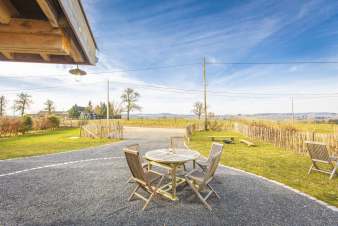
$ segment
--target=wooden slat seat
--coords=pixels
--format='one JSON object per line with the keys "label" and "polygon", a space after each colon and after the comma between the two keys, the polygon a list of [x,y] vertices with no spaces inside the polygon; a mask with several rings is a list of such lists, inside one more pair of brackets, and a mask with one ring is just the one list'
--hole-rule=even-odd
{"label": "wooden slat seat", "polygon": [[[330,175],[330,179],[332,179],[335,174],[338,174],[337,170],[338,168],[338,158],[334,156],[330,156],[326,144],[324,143],[310,141],[306,141],[305,143],[307,147],[308,152],[312,162],[312,164],[308,172],[309,175],[312,171],[315,171],[325,173]],[[316,163],[328,164],[331,168],[331,170],[327,170],[320,168],[318,164]]]}
{"label": "wooden slat seat", "polygon": [[[212,187],[209,183],[214,179],[214,175],[219,164],[221,157],[222,152],[218,152],[218,153],[212,156],[206,171],[201,172],[196,169],[193,170],[184,176],[188,184],[192,189],[193,191],[204,205],[210,210],[212,210],[211,206],[207,203],[207,201],[212,194],[215,194],[218,199],[220,198],[220,197]],[[204,196],[201,194],[206,192],[208,193]]]}
{"label": "wooden slat seat", "polygon": [[223,154],[222,153],[223,149],[223,144],[217,143],[213,143],[211,147],[211,149],[209,153],[209,156],[207,160],[203,159],[200,159],[196,161],[196,164],[204,171],[206,171],[208,166],[209,165],[211,160],[213,156],[219,153]]}
{"label": "wooden slat seat", "polygon": [[[139,151],[139,148],[140,150],[139,144],[131,144],[133,145],[129,145],[125,148],[129,150]],[[148,165],[148,163],[146,162],[142,162],[142,168],[146,168]],[[127,182],[128,183],[129,183],[133,182],[132,177],[130,177]]]}
{"label": "wooden slat seat", "polygon": [[[138,151],[126,148],[124,148],[124,153],[130,170],[132,174],[132,178],[137,184],[135,188],[128,199],[129,202],[135,196],[145,201],[145,204],[142,209],[143,210],[146,208],[152,199],[157,193],[164,178],[164,175],[161,174],[152,170],[147,170],[143,168],[140,156]],[[141,188],[150,196],[146,197],[137,191]],[[156,181],[160,181],[156,184],[155,183]]]}

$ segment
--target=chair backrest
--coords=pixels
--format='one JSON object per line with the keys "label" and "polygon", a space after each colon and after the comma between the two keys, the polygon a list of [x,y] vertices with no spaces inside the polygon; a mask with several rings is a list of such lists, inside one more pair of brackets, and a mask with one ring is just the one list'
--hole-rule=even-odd
{"label": "chair backrest", "polygon": [[129,145],[125,147],[125,149],[134,150],[135,151],[139,151],[140,147],[139,144],[131,144],[133,145]]}
{"label": "chair backrest", "polygon": [[213,156],[219,153],[221,153],[222,155],[223,147],[225,145],[218,143],[212,143],[211,149],[209,153],[208,162],[210,162]]}
{"label": "chair backrest", "polygon": [[185,136],[175,136],[170,138],[170,148],[175,149],[182,148],[186,149],[188,148],[187,144],[187,140]]}
{"label": "chair backrest", "polygon": [[221,152],[218,153],[212,156],[205,174],[204,178],[204,182],[208,183],[213,177],[218,167],[221,157]]}
{"label": "chair backrest", "polygon": [[134,179],[138,182],[145,185],[148,182],[147,177],[142,167],[142,162],[138,151],[126,148],[124,148],[124,151],[127,162],[130,170]]}
{"label": "chair backrest", "polygon": [[325,162],[330,162],[330,158],[329,153],[327,147],[325,143],[314,142],[310,141],[306,141],[305,144],[306,142],[307,149],[312,160],[317,160]]}

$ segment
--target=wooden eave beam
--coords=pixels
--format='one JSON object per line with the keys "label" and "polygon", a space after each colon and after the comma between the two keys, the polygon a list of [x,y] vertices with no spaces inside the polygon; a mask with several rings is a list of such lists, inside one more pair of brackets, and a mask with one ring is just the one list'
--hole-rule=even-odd
{"label": "wooden eave beam", "polygon": [[3,33],[20,33],[24,34],[25,33],[30,34],[51,35],[62,35],[63,33],[62,29],[52,27],[49,22],[44,21],[40,20],[20,19],[16,18],[12,18],[10,24],[5,25],[1,24],[0,25],[0,32]]}
{"label": "wooden eave beam", "polygon": [[85,61],[82,55],[71,38],[66,35],[60,28],[54,28],[46,21],[18,19],[14,19],[7,25],[0,24],[0,52],[9,53],[23,53],[38,54],[46,61],[50,61],[50,55],[70,55],[75,63],[84,63]]}
{"label": "wooden eave beam", "polygon": [[91,32],[83,11],[82,10],[81,5],[79,0],[58,0],[59,3],[62,9],[78,42],[80,46],[82,51],[87,59],[89,64],[95,65],[97,61],[96,54],[96,48],[94,40],[91,34]]}
{"label": "wooden eave beam", "polygon": [[1,51],[1,54],[7,58],[9,60],[13,60],[14,58],[14,54],[9,52],[3,51]]}
{"label": "wooden eave beam", "polygon": [[49,62],[51,60],[49,55],[45,53],[40,53],[41,58],[45,61]]}
{"label": "wooden eave beam", "polygon": [[58,17],[57,13],[51,4],[48,0],[36,0],[41,9],[45,15],[48,19],[52,27],[59,27],[58,21]]}
{"label": "wooden eave beam", "polygon": [[4,24],[8,24],[10,22],[11,18],[11,14],[10,9],[7,4],[5,0],[0,0],[0,23]]}

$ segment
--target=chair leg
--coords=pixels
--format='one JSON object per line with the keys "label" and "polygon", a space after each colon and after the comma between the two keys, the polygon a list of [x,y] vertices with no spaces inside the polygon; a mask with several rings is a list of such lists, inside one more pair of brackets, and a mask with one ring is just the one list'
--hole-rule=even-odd
{"label": "chair leg", "polygon": [[314,166],[314,164],[312,164],[308,172],[308,176],[310,174]]}
{"label": "chair leg", "polygon": [[212,209],[211,207],[206,201],[196,188],[190,181],[187,177],[186,180],[189,185],[192,189],[203,204],[211,211]]}
{"label": "chair leg", "polygon": [[159,189],[160,184],[161,185],[164,178],[164,176],[161,176],[159,181],[156,186],[155,189],[150,188],[152,191],[150,195],[142,209],[143,210],[147,207],[153,197],[157,196],[157,193]]}
{"label": "chair leg", "polygon": [[133,183],[134,182],[132,178],[133,177],[129,177],[128,182],[127,180],[127,185],[129,183]]}
{"label": "chair leg", "polygon": [[207,184],[208,188],[215,194],[218,199],[220,199],[220,197],[218,193],[213,189],[211,185]]}
{"label": "chair leg", "polygon": [[129,197],[128,200],[129,202],[133,197],[134,195],[140,187],[140,185],[138,184]]}
{"label": "chair leg", "polygon": [[336,173],[337,173],[336,170],[337,172],[338,163],[338,161],[335,166],[336,167],[334,167],[329,179],[331,180]]}
{"label": "chair leg", "polygon": [[147,207],[154,195],[154,191],[153,193],[150,194],[152,195],[150,195],[142,209],[143,210]]}

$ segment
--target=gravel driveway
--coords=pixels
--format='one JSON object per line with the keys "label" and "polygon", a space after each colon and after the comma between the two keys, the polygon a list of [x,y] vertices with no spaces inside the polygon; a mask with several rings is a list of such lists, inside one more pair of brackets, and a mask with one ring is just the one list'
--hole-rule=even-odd
{"label": "gravel driveway", "polygon": [[130,175],[121,149],[126,145],[133,143],[139,143],[143,153],[151,149],[167,147],[169,136],[185,133],[182,129],[126,128],[126,141],[94,148],[89,148],[78,151],[10,160],[0,161],[0,225],[167,225],[311,225],[338,225],[338,213],[310,199],[270,182],[245,173],[219,166],[214,186],[221,196],[221,201],[213,197],[209,199],[213,208],[212,212],[208,211],[199,201],[188,187],[178,188],[179,201],[171,202],[165,199],[158,199],[151,203],[145,211],[141,212],[143,202],[137,200],[130,202],[126,201],[135,184],[125,184]]}

